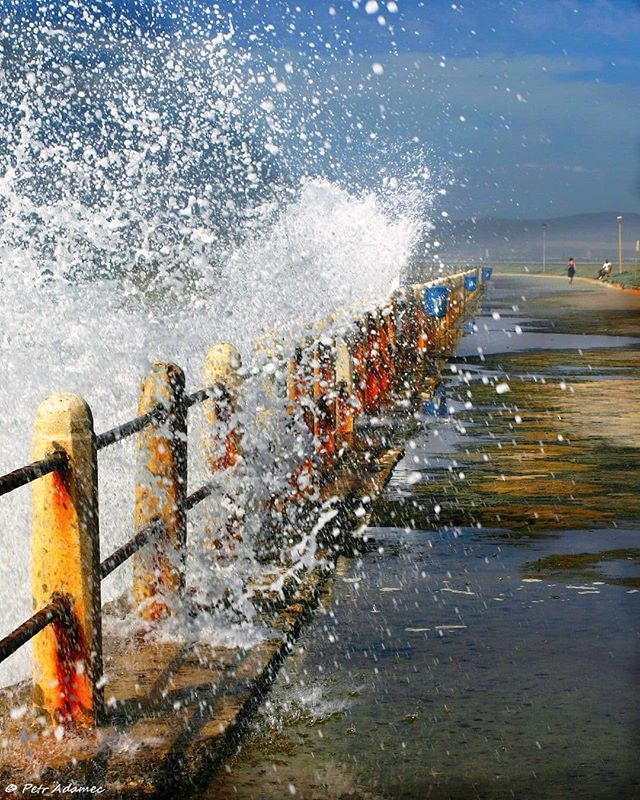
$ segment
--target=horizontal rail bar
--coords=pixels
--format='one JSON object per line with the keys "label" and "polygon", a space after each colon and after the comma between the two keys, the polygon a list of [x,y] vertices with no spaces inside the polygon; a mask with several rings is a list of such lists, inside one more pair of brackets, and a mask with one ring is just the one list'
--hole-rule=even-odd
{"label": "horizontal rail bar", "polygon": [[213,385],[196,391],[186,397],[185,402],[188,408],[189,408],[198,403],[211,399],[229,399],[230,396],[227,388],[221,381]]}
{"label": "horizontal rail bar", "polygon": [[[120,566],[132,555],[144,546],[153,536],[158,534],[164,527],[161,519],[157,519],[144,528],[102,562],[100,568],[100,576],[102,580]],[[208,497],[219,487],[219,482],[213,482],[204,485],[187,497],[185,509],[189,510]]]}
{"label": "horizontal rail bar", "polygon": [[104,579],[122,564],[132,555],[143,547],[154,536],[164,530],[164,525],[162,520],[158,518],[146,526],[102,562],[100,566],[100,580]]}
{"label": "horizontal rail bar", "polygon": [[187,511],[190,510],[212,494],[220,486],[219,482],[212,482],[204,485],[186,497],[186,507]]}
{"label": "horizontal rail bar", "polygon": [[6,494],[22,486],[26,485],[43,476],[56,471],[64,469],[68,466],[68,459],[66,453],[61,451],[54,453],[47,458],[29,464],[0,477],[0,495]]}
{"label": "horizontal rail bar", "polygon": [[[142,431],[151,423],[163,423],[167,417],[167,409],[162,403],[152,410],[105,432],[96,437],[96,449],[100,450]],[[227,397],[227,390],[222,383],[217,385],[199,390],[185,397],[185,404],[187,408],[211,398]]]}
{"label": "horizontal rail bar", "polygon": [[96,449],[100,450],[123,439],[127,438],[141,431],[151,423],[161,423],[165,421],[167,416],[167,408],[160,403],[157,407],[146,413],[111,429],[101,434],[96,437]]}
{"label": "horizontal rail bar", "polygon": [[185,398],[185,403],[188,409],[189,408],[198,403],[210,399],[211,395],[212,389],[202,389],[198,390]]}
{"label": "horizontal rail bar", "polygon": [[58,597],[33,615],[0,641],[0,664],[36,635],[54,621],[58,619],[64,619],[67,614],[67,608],[63,599]]}

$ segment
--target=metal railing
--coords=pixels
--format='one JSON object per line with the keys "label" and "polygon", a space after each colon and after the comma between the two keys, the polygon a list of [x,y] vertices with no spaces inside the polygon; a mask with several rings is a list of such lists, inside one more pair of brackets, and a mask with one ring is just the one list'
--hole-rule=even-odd
{"label": "metal railing", "polygon": [[[206,387],[190,394],[184,393],[184,375],[178,366],[157,362],[143,384],[137,417],[96,436],[87,403],[73,395],[55,395],[41,404],[36,421],[34,451],[39,457],[32,463],[0,477],[0,496],[33,482],[33,549],[34,603],[41,607],[27,620],[0,641],[0,663],[34,637],[34,680],[36,703],[58,721],[99,725],[105,718],[102,690],[102,655],[100,582],[130,558],[134,556],[134,596],[139,614],[150,621],[171,613],[172,599],[183,597],[187,512],[215,493],[218,484],[213,479],[187,495],[186,437],[188,408],[203,403],[208,429],[205,453],[210,475],[237,465],[241,448],[236,412],[241,381],[239,353],[230,345],[214,345],[205,362]],[[448,304],[436,319],[425,312],[424,285],[398,290],[383,307],[363,314],[328,344],[326,335],[293,344],[289,358],[286,404],[313,433],[317,464],[329,467],[336,452],[336,441],[351,436],[358,413],[377,414],[396,393],[404,391],[417,356],[446,346],[447,333],[482,282],[482,271],[471,270],[430,284],[449,286]],[[99,520],[97,490],[97,452],[137,434],[136,534],[101,562],[99,558]],[[82,662],[82,670],[72,674],[70,665]]]}
{"label": "metal railing", "polygon": [[[59,598],[39,610],[0,641],[0,663],[6,659],[48,625],[64,616],[64,601]],[[7,494],[54,472],[63,473],[69,466],[69,458],[66,452],[58,451],[45,458],[24,466],[0,477],[0,495]],[[161,424],[167,420],[168,408],[160,402],[152,411],[138,416],[95,437],[96,451],[101,450],[139,433],[152,424]],[[158,518],[146,526],[100,563],[100,578],[104,579],[153,538],[164,530],[162,520]],[[209,389],[199,390],[184,398],[185,410],[208,399],[217,399],[227,394],[224,386],[220,384]],[[214,492],[215,484],[206,484],[186,498],[188,511]]]}

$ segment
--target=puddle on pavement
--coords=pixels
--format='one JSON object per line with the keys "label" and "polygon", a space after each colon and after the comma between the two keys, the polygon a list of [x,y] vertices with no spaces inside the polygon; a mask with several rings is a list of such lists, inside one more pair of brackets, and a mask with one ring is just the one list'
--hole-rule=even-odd
{"label": "puddle on pavement", "polygon": [[524,570],[530,577],[563,578],[577,577],[578,579],[589,578],[599,583],[607,583],[636,588],[640,586],[640,551],[634,547],[610,550],[600,550],[594,553],[568,553],[546,556],[524,566]]}
{"label": "puddle on pavement", "polygon": [[[241,749],[207,792],[207,798],[489,798],[640,798],[638,677],[640,644],[640,419],[637,400],[640,383],[639,342],[606,337],[605,330],[617,316],[625,317],[624,334],[639,334],[640,300],[631,310],[607,309],[598,321],[588,292],[581,312],[556,321],[557,299],[533,294],[536,325],[578,325],[599,330],[597,349],[574,348],[575,330],[555,335],[553,349],[541,350],[521,314],[510,319],[510,332],[519,339],[518,350],[478,353],[472,334],[459,351],[439,397],[424,409],[424,421],[376,508],[367,552],[357,559],[341,560],[323,610],[303,635]],[[502,284],[475,324],[503,324],[490,313],[514,291],[513,283]]]}
{"label": "puddle on pavement", "polygon": [[452,367],[457,370],[446,381],[443,398],[448,412],[454,412],[436,426],[426,415],[423,433],[395,473],[387,493],[377,509],[377,520],[390,520],[394,525],[424,528],[434,525],[479,524],[485,527],[499,527],[518,535],[539,531],[613,525],[622,519],[640,519],[640,407],[637,400],[640,393],[640,349],[620,351],[612,349],[585,352],[555,351],[550,369],[545,365],[545,353],[487,356],[485,362],[454,361]]}

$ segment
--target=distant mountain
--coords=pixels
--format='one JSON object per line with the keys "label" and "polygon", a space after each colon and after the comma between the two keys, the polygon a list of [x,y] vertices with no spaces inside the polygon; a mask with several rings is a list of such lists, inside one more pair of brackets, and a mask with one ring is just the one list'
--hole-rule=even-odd
{"label": "distant mountain", "polygon": [[[482,218],[442,223],[427,236],[432,246],[423,250],[424,256],[433,250],[433,242],[437,239],[440,243],[438,251],[445,262],[481,261],[540,263],[542,258],[543,223],[547,225],[547,258],[549,262],[566,261],[571,255],[579,261],[596,262],[608,258],[615,262],[618,257],[618,227],[617,218],[620,212],[603,212],[544,219],[522,220],[494,218]],[[625,261],[635,263],[636,240],[640,240],[640,213],[623,213],[623,247]]]}

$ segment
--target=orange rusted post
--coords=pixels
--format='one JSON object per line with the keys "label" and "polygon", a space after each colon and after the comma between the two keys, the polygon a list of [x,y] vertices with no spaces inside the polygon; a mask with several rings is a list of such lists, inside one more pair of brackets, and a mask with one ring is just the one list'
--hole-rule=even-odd
{"label": "orange rusted post", "polygon": [[187,426],[184,373],[177,365],[156,361],[143,382],[138,410],[141,415],[161,406],[166,417],[163,421],[151,424],[140,433],[138,438],[135,513],[135,527],[138,532],[159,517],[165,529],[133,557],[133,595],[138,612],[143,619],[153,620],[170,614],[181,597],[184,587],[184,565],[186,550],[187,437]]}
{"label": "orange rusted post", "polygon": [[381,390],[380,381],[380,357],[378,333],[377,331],[375,315],[368,312],[365,316],[366,346],[366,370],[365,379],[366,383],[364,409],[369,414],[375,414],[379,410]]}
{"label": "orange rusted post", "polygon": [[303,350],[301,346],[296,346],[289,360],[289,364],[287,378],[287,388],[288,412],[294,416],[298,412],[298,408],[300,401],[305,395],[305,387],[304,372],[302,363],[303,359]]}
{"label": "orange rusted post", "polygon": [[316,406],[315,425],[314,434],[316,439],[318,452],[326,458],[330,458],[335,451],[336,414],[335,369],[334,341],[323,338],[317,343],[314,367],[314,398]]}
{"label": "orange rusted post", "polygon": [[409,292],[410,321],[412,329],[412,333],[413,359],[418,351],[421,343],[421,334],[426,314],[422,300],[422,294],[421,287]]}
{"label": "orange rusted post", "polygon": [[397,311],[396,320],[396,373],[399,386],[404,389],[408,389],[407,382],[415,350],[414,335],[415,329],[412,319],[411,291],[407,289],[398,290],[395,306]]}
{"label": "orange rusted post", "polygon": [[404,332],[403,328],[404,308],[403,296],[400,289],[393,293],[390,309],[391,313],[388,321],[390,342],[392,342],[394,377],[394,391],[397,393],[402,390],[404,377],[403,352],[403,338]]}
{"label": "orange rusted post", "polygon": [[461,283],[464,284],[464,278],[461,279],[458,274],[450,279],[451,293],[451,298],[449,306],[451,311],[450,326],[459,316],[461,311],[462,301],[462,292]]}
{"label": "orange rusted post", "polygon": [[242,366],[241,356],[233,345],[226,343],[213,345],[206,356],[203,373],[205,386],[210,390],[210,398],[204,402],[204,416],[208,425],[204,438],[204,449],[209,471],[213,473],[237,465],[241,451],[241,434],[237,416],[239,408],[238,404],[242,381],[239,371]]}
{"label": "orange rusted post", "polygon": [[388,355],[388,342],[387,338],[385,320],[381,310],[378,310],[374,316],[377,338],[378,351],[377,356],[379,381],[380,397],[381,404],[388,398],[391,383],[390,378],[390,367]]}
{"label": "orange rusted post", "polygon": [[455,282],[448,278],[443,280],[443,284],[449,287],[449,298],[444,319],[446,323],[446,329],[448,330],[453,318],[455,307]]}
{"label": "orange rusted post", "polygon": [[351,347],[351,354],[353,369],[353,385],[355,397],[361,410],[364,410],[366,397],[366,330],[363,320],[356,320],[353,335],[353,341]]}
{"label": "orange rusted post", "polygon": [[[428,286],[421,286],[417,301],[420,306],[423,321],[422,346],[422,353],[426,356],[441,353],[447,349],[446,344],[446,339],[450,325],[449,318],[449,311],[450,297],[447,303],[447,310],[444,318],[433,316],[426,311],[425,304],[425,292]],[[442,279],[435,282],[431,286],[447,286],[447,281]]]}
{"label": "orange rusted post", "polygon": [[412,295],[412,320],[414,327],[415,343],[416,353],[419,358],[424,358],[426,354],[429,344],[429,319],[424,308],[423,300],[422,300],[424,288],[420,285],[413,288]]}
{"label": "orange rusted post", "polygon": [[358,403],[354,391],[354,368],[349,343],[346,338],[342,338],[336,344],[335,380],[336,384],[337,399],[336,422],[337,432],[341,438],[347,438],[354,432],[354,421]]}
{"label": "orange rusted post", "polygon": [[313,367],[308,357],[308,351],[304,346],[300,345],[295,348],[294,353],[289,362],[289,369],[287,383],[287,397],[289,402],[288,411],[295,416],[299,414],[308,430],[312,435],[314,431],[313,393]]}
{"label": "orange rusted post", "polygon": [[387,357],[390,375],[390,383],[391,389],[394,393],[397,387],[398,373],[396,360],[397,354],[397,331],[396,327],[397,299],[396,295],[394,294],[388,307],[383,310],[385,328],[387,343]]}
{"label": "orange rusted post", "polygon": [[100,683],[102,675],[102,646],[98,499],[96,446],[91,411],[83,398],[70,394],[58,394],[50,397],[41,404],[37,412],[33,445],[34,460],[45,458],[55,451],[64,451],[68,459],[68,469],[44,476],[33,484],[32,505],[32,585],[34,609],[40,609],[54,599],[61,600],[65,608],[64,618],[50,625],[35,637],[33,655],[33,698],[35,706],[44,710],[53,722],[93,725],[99,724],[104,715],[103,693]]}

